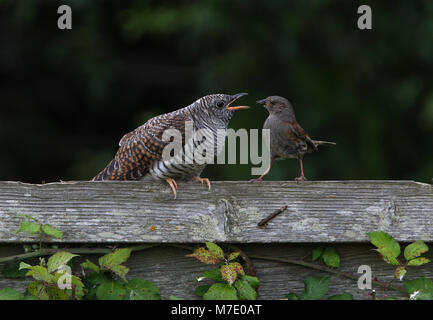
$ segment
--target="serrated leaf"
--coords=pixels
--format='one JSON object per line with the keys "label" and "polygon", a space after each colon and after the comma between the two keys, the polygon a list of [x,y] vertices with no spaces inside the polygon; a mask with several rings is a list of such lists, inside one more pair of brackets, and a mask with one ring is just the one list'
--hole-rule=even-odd
{"label": "serrated leaf", "polygon": [[119,265],[127,261],[130,256],[131,252],[131,248],[120,248],[101,257],[100,257],[98,261],[101,268],[111,270],[111,266]]}
{"label": "serrated leaf", "polygon": [[50,300],[68,300],[68,296],[66,292],[66,290],[62,290],[55,286],[50,286],[46,287],[46,292],[48,293],[49,299]]}
{"label": "serrated leaf", "polygon": [[125,300],[127,291],[123,284],[116,280],[105,280],[97,287],[96,292],[96,296],[98,300]]}
{"label": "serrated leaf", "polygon": [[196,288],[194,292],[195,295],[201,297],[208,291],[211,286],[209,285],[201,285],[197,287]]}
{"label": "serrated leaf", "polygon": [[41,300],[49,300],[49,296],[43,283],[38,281],[33,281],[35,282],[31,282],[28,286],[27,291],[29,294],[38,298]]}
{"label": "serrated leaf", "polygon": [[231,265],[237,273],[237,274],[241,275],[245,275],[245,272],[241,264],[237,262],[233,262],[228,264]]}
{"label": "serrated leaf", "polygon": [[38,233],[40,230],[40,224],[38,224],[25,220],[23,220],[20,225],[20,227],[17,233],[21,232],[25,232],[29,233],[34,234]]}
{"label": "serrated leaf", "polygon": [[183,298],[177,297],[172,295],[172,296],[169,297],[169,300],[186,300]]}
{"label": "serrated leaf", "polygon": [[401,266],[397,267],[395,271],[395,275],[396,279],[400,280],[401,281],[402,281],[404,277],[407,272],[405,268]]}
{"label": "serrated leaf", "polygon": [[376,249],[381,255],[384,261],[388,263],[389,264],[396,266],[399,266],[400,264],[399,262],[392,252],[386,248],[381,248],[383,249]]}
{"label": "serrated leaf", "polygon": [[129,281],[126,286],[130,291],[130,296],[128,297],[132,300],[160,300],[161,298],[159,292],[159,290],[156,285],[151,282],[141,278],[136,278]]}
{"label": "serrated leaf", "polygon": [[24,262],[20,262],[19,266],[19,270],[26,269],[31,269],[32,266],[31,265]]}
{"label": "serrated leaf", "polygon": [[234,283],[237,277],[237,273],[236,268],[232,263],[230,264],[221,266],[221,274],[222,278],[230,284],[230,285]]}
{"label": "serrated leaf", "polygon": [[326,265],[330,267],[337,268],[340,266],[340,258],[337,252],[334,248],[326,248],[323,253],[322,256],[323,260]]}
{"label": "serrated leaf", "polygon": [[302,301],[303,300],[318,300],[322,298],[327,292],[329,287],[330,278],[329,274],[324,276],[320,276],[316,277],[309,276],[305,279],[304,284],[305,282],[305,287],[304,291],[301,296]]}
{"label": "serrated leaf", "polygon": [[346,293],[342,293],[344,294],[340,294],[334,295],[329,297],[328,300],[354,300],[354,298],[352,294]]}
{"label": "serrated leaf", "polygon": [[391,236],[384,232],[380,231],[378,232],[369,232],[368,235],[372,244],[376,246],[379,250],[380,253],[385,252],[387,253],[387,257],[397,258],[399,256],[400,252],[400,246],[398,242]]}
{"label": "serrated leaf", "polygon": [[254,276],[244,275],[243,274],[242,279],[243,279],[247,280],[251,286],[255,289],[258,289],[260,285],[260,282],[258,278]]}
{"label": "serrated leaf", "polygon": [[228,261],[231,261],[237,258],[240,254],[240,252],[234,252],[230,253],[230,254],[228,258]]}
{"label": "serrated leaf", "polygon": [[404,281],[404,285],[408,293],[408,294],[413,295],[416,291],[416,294],[414,298],[416,300],[432,300],[433,298],[433,282],[429,279],[425,277],[421,277],[413,280],[408,280]]}
{"label": "serrated leaf", "polygon": [[212,280],[217,282],[221,282],[224,281],[224,280],[221,275],[221,271],[219,267],[218,269],[208,270],[204,271],[202,275],[202,277],[204,277]]}
{"label": "serrated leaf", "polygon": [[125,267],[127,266],[119,265],[114,265],[111,267],[111,271],[113,272],[125,281],[126,281],[126,275],[129,271],[129,268]]}
{"label": "serrated leaf", "polygon": [[78,255],[63,251],[61,252],[57,252],[49,258],[47,264],[48,272],[51,273],[57,270],[61,267],[65,265],[74,257],[78,256]]}
{"label": "serrated leaf", "polygon": [[290,294],[286,294],[285,297],[286,298],[288,299],[286,300],[300,300],[300,298],[294,293],[288,293]]}
{"label": "serrated leaf", "polygon": [[20,292],[14,289],[10,288],[3,288],[5,289],[0,289],[0,300],[22,300],[24,299],[24,295]]}
{"label": "serrated leaf", "polygon": [[216,258],[220,260],[224,260],[224,253],[222,249],[217,245],[211,242],[206,242],[206,245],[208,249],[211,254],[212,255]]}
{"label": "serrated leaf", "polygon": [[318,247],[314,249],[313,248],[312,255],[312,261],[315,261],[321,257],[324,250],[324,247]]}
{"label": "serrated leaf", "polygon": [[19,260],[15,260],[5,265],[2,271],[3,276],[6,278],[16,279],[17,278],[24,278],[27,272],[28,271],[24,269],[20,269],[20,262]]}
{"label": "serrated leaf", "polygon": [[192,257],[193,257],[206,264],[215,264],[221,262],[221,260],[216,258],[216,257],[211,254],[210,251],[205,248],[201,247],[198,247],[192,254],[186,255]]}
{"label": "serrated leaf", "polygon": [[404,251],[404,255],[407,260],[411,260],[418,257],[429,250],[428,246],[427,246],[423,241],[419,240],[412,243],[407,246],[406,247]]}
{"label": "serrated leaf", "polygon": [[431,261],[427,258],[423,257],[419,257],[408,261],[408,266],[420,266],[430,262]]}
{"label": "serrated leaf", "polygon": [[42,266],[36,265],[37,266],[32,266],[27,273],[26,276],[32,276],[35,280],[44,281],[48,283],[52,283],[52,276],[51,276],[46,268]]}
{"label": "serrated leaf", "polygon": [[257,296],[257,293],[247,280],[242,278],[243,279],[239,279],[234,283],[234,287],[238,290],[240,300],[256,300]]}
{"label": "serrated leaf", "polygon": [[87,258],[86,261],[80,264],[84,269],[87,269],[95,271],[97,273],[101,272],[100,271],[100,268],[95,264],[89,260]]}
{"label": "serrated leaf", "polygon": [[43,226],[42,224],[42,231],[47,235],[54,238],[61,239],[63,238],[63,232],[55,228],[48,224],[44,224]]}
{"label": "serrated leaf", "polygon": [[211,286],[207,292],[203,295],[203,299],[206,300],[238,300],[237,293],[235,288],[227,284],[221,283],[216,283]]}

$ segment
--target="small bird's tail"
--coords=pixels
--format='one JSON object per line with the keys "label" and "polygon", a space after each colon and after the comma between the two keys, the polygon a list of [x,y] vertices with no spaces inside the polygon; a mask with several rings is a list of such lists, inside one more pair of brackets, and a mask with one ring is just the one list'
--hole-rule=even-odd
{"label": "small bird's tail", "polygon": [[316,140],[312,140],[316,147],[322,145],[336,145],[336,143],[334,142],[322,141]]}

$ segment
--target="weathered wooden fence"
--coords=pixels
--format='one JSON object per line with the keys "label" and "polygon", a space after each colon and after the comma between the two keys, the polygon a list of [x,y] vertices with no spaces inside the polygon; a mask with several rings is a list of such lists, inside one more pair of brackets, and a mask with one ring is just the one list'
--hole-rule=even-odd
{"label": "weathered wooden fence", "polygon": [[[256,256],[311,260],[311,250],[320,245],[331,246],[337,249],[341,257],[341,271],[356,275],[359,265],[368,265],[372,268],[373,276],[384,282],[392,280],[394,269],[385,263],[367,242],[367,232],[380,230],[388,233],[401,242],[420,240],[433,243],[433,185],[407,181],[308,181],[300,183],[288,181],[270,181],[259,183],[236,181],[214,182],[210,191],[204,186],[194,183],[179,183],[178,198],[174,201],[171,190],[166,184],[147,182],[69,182],[34,185],[15,182],[0,182],[0,257],[22,253],[21,243],[39,241],[34,237],[17,232],[21,219],[18,214],[28,214],[63,231],[63,241],[46,239],[46,242],[85,243],[98,247],[123,243],[156,243],[160,244],[181,243],[202,243],[206,241],[235,244],[251,257],[261,283],[259,299],[280,299],[290,291],[302,293],[304,278],[309,275],[318,275],[319,271],[296,265],[260,259]],[[175,247],[162,245],[134,253],[127,264],[131,270],[128,277],[140,276],[154,281],[160,289],[163,298],[174,295],[188,299],[196,298],[193,293],[196,284],[194,279],[209,267],[185,255],[190,252]],[[333,276],[329,294],[350,292],[358,299],[370,299],[369,291],[359,290],[356,281]],[[433,267],[427,266],[420,268],[409,268],[408,279],[422,276],[433,277]],[[29,280],[4,279],[0,275],[0,288],[11,287],[24,289]],[[277,209],[286,205],[288,209],[263,228],[258,228],[257,223]],[[402,293],[389,291],[379,285],[373,285],[378,295],[402,296]],[[431,251],[424,256],[432,257]]]}

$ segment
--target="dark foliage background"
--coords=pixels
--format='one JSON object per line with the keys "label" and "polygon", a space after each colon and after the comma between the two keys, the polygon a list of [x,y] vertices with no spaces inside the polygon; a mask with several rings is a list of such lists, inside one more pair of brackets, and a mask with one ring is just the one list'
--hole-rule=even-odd
{"label": "dark foliage background", "polygon": [[[267,115],[266,110],[254,104],[255,100],[276,94],[287,97],[294,105],[299,123],[315,138],[336,141],[338,145],[305,158],[306,176],[310,179],[413,179],[430,183],[433,173],[433,1],[369,1],[373,11],[373,31],[361,31],[356,27],[357,7],[366,2],[320,0],[278,1],[249,0],[163,1],[98,1],[0,0],[0,179],[31,182],[90,179],[114,157],[119,139],[152,116],[180,108],[207,94],[250,92],[242,101],[254,107],[250,111],[238,111],[231,123],[232,128],[261,128]],[[202,174],[212,179],[250,179],[250,165],[212,165]],[[277,163],[267,179],[291,179],[300,173],[295,159]],[[73,31],[57,30],[57,6],[68,3],[73,9]]]}

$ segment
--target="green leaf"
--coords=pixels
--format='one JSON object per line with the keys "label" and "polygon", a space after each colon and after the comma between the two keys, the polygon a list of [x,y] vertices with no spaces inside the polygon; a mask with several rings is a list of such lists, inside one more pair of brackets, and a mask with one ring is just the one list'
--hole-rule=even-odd
{"label": "green leaf", "polygon": [[101,272],[100,271],[100,268],[95,264],[89,260],[87,258],[86,261],[82,263],[81,262],[81,266],[85,269],[89,269],[95,271],[97,273]]}
{"label": "green leaf", "polygon": [[406,247],[404,251],[404,255],[407,260],[411,260],[418,257],[429,250],[428,246],[427,246],[423,241],[419,240],[412,243],[407,246]]}
{"label": "green leaf", "polygon": [[256,300],[257,296],[257,293],[247,280],[242,278],[243,279],[239,279],[234,283],[234,287],[238,290],[240,300]]}
{"label": "green leaf", "polygon": [[4,289],[0,289],[0,300],[22,300],[24,299],[24,295],[20,292],[14,289],[10,288],[6,288]]}
{"label": "green leaf", "polygon": [[200,261],[206,264],[215,264],[220,262],[223,261],[219,259],[210,253],[210,251],[202,247],[198,247],[192,254],[190,254],[186,256],[194,257]]}
{"label": "green leaf", "polygon": [[125,281],[126,281],[126,275],[129,271],[129,268],[125,267],[127,266],[119,265],[114,265],[111,267],[111,271],[113,272]]}
{"label": "green leaf", "polygon": [[20,278],[24,278],[27,272],[28,271],[24,269],[20,269],[20,262],[19,260],[15,260],[5,265],[2,271],[3,276],[6,278],[14,278],[12,279]]}
{"label": "green leaf", "polygon": [[312,255],[312,261],[315,261],[321,257],[324,250],[324,248],[322,247],[318,247],[314,249],[313,248]]}
{"label": "green leaf", "polygon": [[386,233],[381,231],[379,232],[372,232],[368,233],[371,243],[377,247],[382,255],[386,255],[388,257],[396,258],[399,256],[400,252],[400,246],[399,244],[393,237]]}
{"label": "green leaf", "polygon": [[151,282],[141,278],[136,278],[131,280],[127,283],[126,288],[130,290],[130,300],[160,300],[161,298],[159,292],[159,290],[156,285]]}
{"label": "green leaf", "polygon": [[57,270],[61,267],[65,265],[74,257],[78,256],[78,255],[63,251],[61,252],[57,252],[49,258],[47,264],[48,272],[51,273]]}
{"label": "green leaf", "polygon": [[221,272],[222,278],[230,284],[230,285],[234,283],[237,277],[237,273],[238,274],[234,265],[232,264],[228,264],[230,265],[225,265],[221,266]]}
{"label": "green leaf", "polygon": [[63,232],[55,228],[48,224],[44,224],[43,226],[42,224],[42,231],[47,235],[54,238],[61,239],[63,238]]}
{"label": "green leaf", "polygon": [[35,282],[31,282],[28,286],[27,291],[29,294],[38,298],[41,300],[49,300],[49,296],[43,283],[38,281],[33,281]]}
{"label": "green leaf", "polygon": [[50,286],[46,287],[46,292],[48,293],[49,299],[50,300],[68,300],[68,296],[66,292],[66,290],[62,290],[56,286]]}
{"label": "green leaf", "polygon": [[340,294],[334,295],[329,297],[328,300],[354,300],[354,298],[352,294],[346,293],[342,293],[344,294]]}
{"label": "green leaf", "polygon": [[415,300],[433,300],[433,282],[429,279],[425,277],[421,277],[413,280],[408,280],[404,281],[404,285],[408,293],[409,294],[411,295],[418,291],[418,294],[416,294]]}
{"label": "green leaf", "polygon": [[340,258],[338,254],[334,248],[326,248],[323,253],[322,257],[325,264],[330,267],[338,268],[340,265]]}
{"label": "green leaf", "polygon": [[96,290],[96,296],[98,300],[125,300],[127,291],[123,284],[116,280],[105,280],[100,284]]}
{"label": "green leaf", "polygon": [[304,284],[305,282],[305,287],[304,291],[301,296],[302,301],[303,300],[318,300],[322,298],[327,292],[329,287],[330,278],[329,274],[324,276],[314,277],[309,276],[305,279]]}
{"label": "green leaf", "polygon": [[20,227],[17,233],[24,232],[35,234],[39,232],[40,230],[40,224],[33,223],[26,220],[23,220],[20,225]]}
{"label": "green leaf", "polygon": [[218,268],[219,269],[208,270],[204,271],[202,275],[202,277],[204,277],[212,280],[217,282],[221,282],[224,281],[221,274],[221,270]]}
{"label": "green leaf", "polygon": [[240,254],[240,252],[234,252],[230,253],[230,254],[228,258],[228,261],[231,261],[237,258]]}
{"label": "green leaf", "polygon": [[42,266],[38,265],[34,266],[31,266],[30,270],[27,272],[26,276],[32,276],[35,280],[44,281],[48,283],[52,283],[52,276],[51,276],[46,268]]}
{"label": "green leaf", "polygon": [[289,300],[300,300],[300,298],[294,293],[288,293],[290,294],[286,294],[285,297]]}
{"label": "green leaf", "polygon": [[381,255],[384,261],[388,263],[389,264],[396,266],[399,266],[400,264],[396,257],[394,257],[393,253],[389,250],[387,248],[384,248],[380,249],[376,249]]}
{"label": "green leaf", "polygon": [[395,271],[395,275],[396,279],[400,279],[398,280],[402,281],[404,277],[407,272],[405,268],[401,266],[397,267]]}
{"label": "green leaf", "polygon": [[224,253],[222,249],[217,245],[211,242],[206,242],[206,245],[209,250],[210,253],[216,258],[220,260],[224,260]]}
{"label": "green leaf", "polygon": [[235,288],[227,284],[221,283],[216,283],[211,286],[208,291],[204,294],[203,299],[206,300],[238,300],[237,293]]}
{"label": "green leaf", "polygon": [[121,248],[107,254],[99,258],[99,264],[101,268],[110,270],[113,266],[122,264],[123,262],[127,261],[130,256],[131,252],[131,248]]}
{"label": "green leaf", "polygon": [[184,300],[186,299],[174,296],[170,296],[169,299],[170,300]]}
{"label": "green leaf", "polygon": [[237,273],[237,274],[241,275],[245,275],[245,272],[241,264],[237,262],[233,262],[228,264],[231,265]]}
{"label": "green leaf", "polygon": [[196,288],[194,292],[195,295],[200,297],[204,297],[202,296],[208,291],[211,286],[209,285],[201,285],[197,287]]}
{"label": "green leaf", "polygon": [[424,264],[428,263],[431,261],[428,258],[420,257],[418,258],[413,259],[408,262],[408,266],[420,266]]}
{"label": "green leaf", "polygon": [[245,275],[243,275],[242,278],[248,281],[252,288],[257,289],[259,288],[260,284],[260,282],[258,278],[253,276]]}

